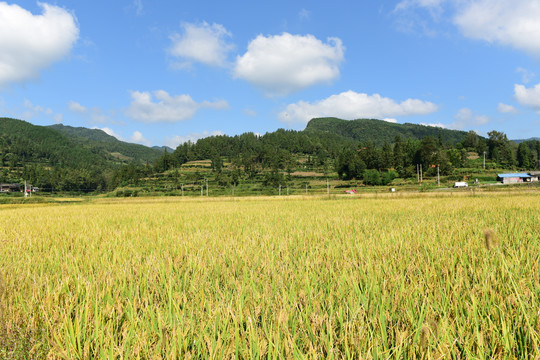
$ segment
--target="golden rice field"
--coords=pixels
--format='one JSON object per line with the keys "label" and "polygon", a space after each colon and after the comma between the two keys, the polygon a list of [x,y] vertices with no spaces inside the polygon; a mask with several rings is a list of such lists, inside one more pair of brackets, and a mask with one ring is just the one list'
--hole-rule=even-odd
{"label": "golden rice field", "polygon": [[525,193],[430,196],[325,198],[163,199],[97,199],[77,204],[0,205],[0,358],[127,359],[237,358],[306,359],[403,359],[540,358],[540,192]]}

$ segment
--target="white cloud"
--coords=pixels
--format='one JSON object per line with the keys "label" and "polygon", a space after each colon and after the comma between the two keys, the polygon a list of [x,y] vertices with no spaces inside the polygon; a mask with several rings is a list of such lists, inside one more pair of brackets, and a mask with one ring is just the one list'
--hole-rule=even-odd
{"label": "white cloud", "polygon": [[181,35],[177,33],[170,36],[172,44],[168,52],[172,55],[184,59],[180,62],[178,67],[189,67],[194,62],[200,62],[212,66],[225,66],[229,52],[234,49],[234,45],[227,41],[232,35],[221,24],[209,24],[205,22],[200,25],[188,23],[182,24],[184,31]]}
{"label": "white cloud", "polygon": [[145,138],[141,132],[137,131],[135,131],[130,138],[130,142],[132,142],[140,144],[147,146],[151,146],[151,142],[147,139]]}
{"label": "white cloud", "polygon": [[167,137],[164,144],[174,149],[179,145],[188,142],[188,141],[195,142],[200,139],[207,137],[224,135],[223,131],[217,130],[212,132],[206,131],[201,132],[203,133],[193,133],[186,135],[180,135],[172,137],[171,138]]}
{"label": "white cloud", "polygon": [[308,10],[304,8],[302,9],[301,9],[298,15],[301,20],[309,20],[311,15],[311,12]]}
{"label": "white cloud", "polygon": [[458,112],[454,117],[455,121],[448,126],[449,128],[462,130],[461,129],[469,128],[472,126],[478,126],[487,124],[490,120],[490,118],[484,115],[475,115],[471,109],[467,108],[461,108]]}
{"label": "white cloud", "polygon": [[532,72],[526,69],[519,67],[516,70],[516,72],[520,73],[522,75],[522,79],[523,83],[527,84],[528,83],[535,77],[535,73]]}
{"label": "white cloud", "polygon": [[234,76],[247,81],[260,88],[269,96],[283,96],[303,89],[310,86],[322,83],[328,83],[340,76],[339,64],[344,60],[344,46],[339,38],[328,38],[327,44],[311,35],[302,36],[283,33],[282,35],[268,36],[259,35],[251,41],[245,54],[237,57]]}
{"label": "white cloud", "polygon": [[78,113],[86,113],[88,109],[79,103],[74,101],[70,101],[68,105],[69,110]]}
{"label": "white cloud", "polygon": [[517,110],[514,106],[502,103],[499,103],[497,107],[498,112],[503,113],[516,113],[517,111]]}
{"label": "white cloud", "polygon": [[17,5],[10,5],[4,2],[0,2],[0,86],[12,83],[18,83],[37,78],[42,70],[69,54],[72,47],[79,36],[79,29],[74,16],[64,9],[44,3],[38,3],[44,12],[40,15],[35,15]]}
{"label": "white cloud", "polygon": [[387,122],[393,123],[397,123],[397,119],[393,118],[383,118],[385,119],[381,119]]}
{"label": "white cloud", "polygon": [[527,88],[523,85],[514,84],[514,95],[517,101],[521,104],[532,108],[540,114],[540,83],[531,88]]}
{"label": "white cloud", "polygon": [[63,121],[63,115],[60,113],[56,113],[50,108],[45,108],[39,105],[36,105],[27,99],[25,99],[24,105],[22,110],[18,116],[25,120],[30,120],[34,118],[41,118],[44,116],[52,118],[55,123],[59,123]]}
{"label": "white cloud", "polygon": [[515,48],[540,57],[540,14],[540,6],[537,0],[474,0],[465,3],[465,5],[459,9],[454,21],[463,34],[469,38],[484,40],[491,43],[497,43]]}
{"label": "white cloud", "polygon": [[302,101],[288,105],[286,109],[278,114],[279,120],[286,123],[307,123],[310,119],[318,117],[336,117],[345,119],[372,118],[385,118],[397,116],[420,115],[429,114],[438,111],[438,106],[430,102],[413,99],[408,99],[400,103],[398,103],[392,99],[383,97],[378,94],[370,95],[363,93],[357,93],[353,91],[347,91],[313,103]]}
{"label": "white cloud", "polygon": [[71,100],[68,104],[68,109],[73,112],[80,114],[88,118],[92,124],[104,124],[113,122],[110,116],[104,113],[104,111],[99,107],[93,107],[89,108],[79,103]]}
{"label": "white cloud", "polygon": [[[198,103],[193,100],[190,95],[185,94],[181,95],[172,96],[163,90],[158,90],[153,92],[153,96],[150,92],[143,92],[135,91],[131,92],[132,101],[129,107],[126,111],[126,115],[131,118],[147,123],[162,122],[176,122],[192,118],[198,110],[203,108],[220,109],[229,109],[228,103],[223,100],[218,100],[213,102],[205,101]],[[154,102],[154,96],[157,102]]]}
{"label": "white cloud", "polygon": [[143,11],[143,5],[142,0],[134,0],[133,2],[133,6],[137,15],[141,15]]}
{"label": "white cloud", "polygon": [[114,130],[108,127],[92,127],[92,129],[98,129],[103,131],[107,134],[114,137],[119,140],[124,141],[126,140],[121,136],[116,133],[115,132]]}
{"label": "white cloud", "polygon": [[394,11],[401,11],[406,10],[413,7],[422,7],[427,9],[431,11],[440,12],[443,4],[447,0],[401,0],[396,6]]}
{"label": "white cloud", "polygon": [[447,128],[447,126],[446,125],[439,122],[440,123],[420,123],[420,125],[435,127],[443,128]]}

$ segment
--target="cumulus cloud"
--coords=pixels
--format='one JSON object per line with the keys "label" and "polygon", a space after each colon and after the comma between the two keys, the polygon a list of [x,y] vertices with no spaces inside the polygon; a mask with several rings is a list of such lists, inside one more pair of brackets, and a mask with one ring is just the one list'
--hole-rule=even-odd
{"label": "cumulus cloud", "polygon": [[516,113],[517,111],[517,110],[514,106],[502,103],[499,103],[497,107],[497,111],[501,113]]}
{"label": "cumulus cloud", "polygon": [[328,83],[340,76],[339,64],[343,61],[345,48],[339,38],[328,38],[327,44],[311,35],[300,36],[284,33],[280,35],[270,36],[259,35],[249,43],[247,52],[243,56],[238,56],[234,70],[234,76],[247,81],[259,88],[268,96],[283,96],[303,89],[310,86],[322,83]]}
{"label": "cumulus cloud", "polygon": [[126,111],[126,115],[131,118],[147,123],[162,122],[176,122],[192,118],[198,110],[203,108],[220,109],[229,109],[228,103],[223,100],[218,100],[213,102],[205,101],[198,103],[192,99],[190,95],[185,94],[181,95],[172,96],[163,90],[157,90],[152,93],[135,91],[131,92],[132,100],[129,107]]}
{"label": "cumulus cloud", "polygon": [[461,129],[469,128],[472,126],[478,126],[487,124],[490,120],[488,116],[482,115],[475,115],[471,109],[467,108],[461,108],[454,117],[455,121],[448,126],[450,128],[462,130]]}
{"label": "cumulus cloud", "polygon": [[200,139],[207,137],[225,135],[222,131],[218,130],[212,132],[206,131],[199,133],[191,133],[187,135],[180,135],[172,137],[167,137],[165,141],[166,145],[174,149],[179,145],[188,142],[188,141],[195,142]]}
{"label": "cumulus cloud", "polygon": [[433,103],[416,99],[408,99],[400,103],[392,99],[383,97],[378,94],[370,95],[363,93],[357,93],[353,91],[347,91],[313,103],[302,101],[288,105],[285,110],[278,114],[279,120],[286,123],[307,123],[310,119],[318,117],[336,117],[345,119],[372,118],[387,118],[396,116],[423,115],[432,113],[438,111],[438,106]]}
{"label": "cumulus cloud", "polygon": [[173,45],[169,48],[169,53],[174,56],[183,59],[178,63],[179,67],[189,67],[194,62],[200,62],[212,66],[222,66],[226,65],[227,57],[229,52],[234,49],[234,45],[229,42],[231,35],[221,24],[209,24],[205,22],[199,25],[188,23],[181,24],[184,30],[182,34],[175,33],[169,37]]}
{"label": "cumulus cloud", "polygon": [[79,103],[74,101],[70,101],[68,105],[69,110],[78,113],[86,113],[88,109]]}
{"label": "cumulus cloud", "polygon": [[135,131],[130,138],[130,142],[132,142],[140,144],[147,146],[151,146],[151,142],[143,136],[143,134],[139,131]]}
{"label": "cumulus cloud", "polygon": [[519,84],[514,85],[514,96],[517,101],[521,104],[528,107],[532,108],[540,114],[540,83],[535,86],[531,88],[527,88],[523,85],[517,85]]}
{"label": "cumulus cloud", "polygon": [[68,54],[79,36],[79,28],[73,15],[64,9],[44,3],[38,3],[44,12],[40,15],[35,15],[17,5],[10,5],[4,2],[0,2],[0,86],[12,83],[23,82],[38,77],[41,71]]}
{"label": "cumulus cloud", "polygon": [[476,39],[484,40],[491,43],[498,43],[503,45],[510,46],[536,56],[540,56],[540,15],[540,7],[537,0],[474,0],[466,3],[463,7],[459,9],[454,21],[460,30],[465,36]]}

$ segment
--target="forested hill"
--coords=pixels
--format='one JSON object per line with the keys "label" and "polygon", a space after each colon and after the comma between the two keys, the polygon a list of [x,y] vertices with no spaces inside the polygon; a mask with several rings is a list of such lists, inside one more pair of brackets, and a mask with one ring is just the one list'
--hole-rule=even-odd
{"label": "forested hill", "polygon": [[464,140],[467,134],[463,131],[445,129],[438,127],[429,126],[406,123],[404,124],[391,123],[386,121],[371,119],[345,120],[334,118],[315,118],[308,123],[304,131],[308,133],[322,134],[327,133],[339,136],[356,141],[363,142],[371,141],[375,146],[381,146],[385,143],[393,143],[397,136],[406,139],[421,140],[429,136],[437,138],[441,136],[445,143],[455,144]]}
{"label": "forested hill", "polygon": [[71,139],[62,133],[50,128],[41,126],[37,126],[21,120],[6,118],[0,118],[0,161],[3,165],[12,164],[8,166],[14,167],[31,163],[47,165],[54,164],[61,166],[74,167],[81,167],[87,164],[97,165],[101,166],[105,164],[105,157],[98,154],[87,148],[79,146]]}
{"label": "forested hill", "polygon": [[82,127],[75,127],[58,124],[47,127],[62,133],[80,145],[96,150],[100,150],[120,160],[140,162],[147,162],[152,163],[162,155],[164,151],[163,149],[150,148],[143,145],[123,142],[99,129],[90,129]]}
{"label": "forested hill", "polygon": [[15,166],[22,166],[34,164],[41,164],[45,166],[57,166],[71,168],[78,168],[89,167],[102,169],[117,165],[133,162],[141,164],[152,163],[163,155],[163,151],[147,147],[142,145],[123,142],[98,129],[91,129],[61,125],[43,126],[34,125],[25,121],[8,118],[0,118],[0,160],[4,167],[8,162]]}

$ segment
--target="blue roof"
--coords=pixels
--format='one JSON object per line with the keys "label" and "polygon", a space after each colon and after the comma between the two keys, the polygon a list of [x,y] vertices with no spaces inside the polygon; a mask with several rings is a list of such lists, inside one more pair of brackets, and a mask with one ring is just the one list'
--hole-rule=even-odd
{"label": "blue roof", "polygon": [[511,178],[516,177],[525,178],[529,178],[532,176],[526,173],[509,173],[507,174],[498,174],[498,177],[503,178]]}

